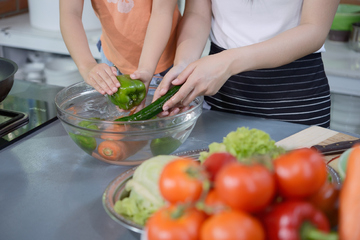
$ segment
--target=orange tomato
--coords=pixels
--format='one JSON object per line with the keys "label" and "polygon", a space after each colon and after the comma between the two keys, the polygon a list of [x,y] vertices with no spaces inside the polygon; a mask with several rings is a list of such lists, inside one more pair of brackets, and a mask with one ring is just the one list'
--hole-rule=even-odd
{"label": "orange tomato", "polygon": [[230,211],[223,211],[211,216],[205,220],[201,227],[200,232],[200,240],[257,240],[261,240],[265,239],[265,232],[261,223],[258,219],[243,211],[232,210]]}
{"label": "orange tomato", "polygon": [[200,165],[200,163],[190,158],[178,158],[165,165],[159,178],[159,186],[160,192],[165,200],[169,202],[174,204],[179,203],[194,202],[199,199],[203,192],[203,181],[207,179],[206,173]]}
{"label": "orange tomato", "polygon": [[148,220],[144,228],[147,230],[147,239],[150,240],[198,240],[200,233],[200,228],[206,217],[205,213],[192,207],[185,208],[181,206],[170,205],[163,208],[154,213]]}

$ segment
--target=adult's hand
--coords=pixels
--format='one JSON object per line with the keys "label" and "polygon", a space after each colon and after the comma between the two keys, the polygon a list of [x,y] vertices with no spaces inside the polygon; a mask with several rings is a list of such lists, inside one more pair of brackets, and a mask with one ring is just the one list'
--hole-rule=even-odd
{"label": "adult's hand", "polygon": [[165,113],[170,109],[177,105],[187,106],[198,96],[203,96],[201,95],[210,96],[216,94],[221,87],[231,75],[231,73],[229,69],[231,61],[225,52],[227,51],[216,54],[207,56],[206,56],[192,63],[183,71],[179,74],[177,78],[170,83],[174,85],[179,85],[183,84],[179,91],[169,100],[164,104],[163,109]]}
{"label": "adult's hand", "polygon": [[[172,87],[172,83],[185,68],[187,66],[183,65],[175,65],[169,70],[163,78],[158,87],[156,88],[152,102],[153,101],[154,102],[156,100],[160,97],[166,94],[171,87]],[[162,117],[175,115],[181,111],[183,111],[183,109],[179,109],[182,107],[178,105],[177,107],[173,106],[171,110],[162,112],[157,116]]]}
{"label": "adult's hand", "polygon": [[171,87],[172,85],[172,81],[174,81],[178,76],[185,68],[186,66],[179,65],[175,65],[166,73],[159,85],[156,89],[154,95],[153,101],[157,100],[160,97],[166,94]]}
{"label": "adult's hand", "polygon": [[101,64],[96,64],[91,67],[87,74],[82,74],[84,78],[85,82],[93,87],[100,93],[104,95],[105,94],[111,95],[115,93],[118,89],[120,86],[120,84],[116,77],[117,73],[117,71],[115,67],[111,67],[104,63],[99,63]]}

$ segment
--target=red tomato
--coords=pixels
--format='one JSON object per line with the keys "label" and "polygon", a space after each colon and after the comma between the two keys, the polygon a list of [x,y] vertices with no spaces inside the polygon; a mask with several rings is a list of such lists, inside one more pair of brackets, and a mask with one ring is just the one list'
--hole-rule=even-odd
{"label": "red tomato", "polygon": [[322,155],[314,150],[307,148],[294,150],[282,155],[274,160],[275,177],[280,195],[287,198],[299,198],[308,197],[318,191],[324,184],[327,178],[327,172],[325,160]]}
{"label": "red tomato", "polygon": [[206,171],[208,172],[210,181],[214,181],[215,179],[215,177],[220,169],[227,164],[232,162],[236,162],[237,160],[237,158],[231,154],[226,152],[216,152],[218,153],[213,153],[205,159],[203,165]]}
{"label": "red tomato", "polygon": [[178,158],[165,165],[160,176],[159,181],[159,186],[160,192],[165,200],[169,202],[174,204],[179,203],[194,202],[199,199],[203,192],[203,184],[204,180],[207,180],[207,176],[205,170],[201,167],[200,163],[193,159],[187,158]]}
{"label": "red tomato", "polygon": [[206,217],[205,213],[195,208],[186,208],[179,211],[178,206],[171,205],[163,208],[154,213],[148,220],[145,227],[147,231],[147,240],[195,240],[199,239],[200,232],[200,228]]}
{"label": "red tomato", "polygon": [[235,209],[242,210],[249,212],[256,212],[262,210],[267,206],[268,206],[273,199],[276,191],[274,177],[271,171],[261,164],[246,165],[241,163],[235,162],[237,163],[231,163],[222,168],[215,179],[215,189],[218,195],[226,204]]}
{"label": "red tomato", "polygon": [[338,225],[338,221],[339,217],[338,215],[339,209],[339,204],[340,188],[339,188],[333,183],[325,180],[325,184],[314,194],[310,196],[309,200],[312,204],[323,212],[327,217],[332,227],[334,227]]}
{"label": "red tomato", "polygon": [[238,161],[237,160],[237,158],[231,154],[226,152],[216,152],[218,153],[213,153],[208,157],[205,160],[203,164],[204,167],[207,172],[208,172],[210,181],[214,181],[217,174],[222,167],[229,163]]}
{"label": "red tomato", "polygon": [[200,240],[240,240],[261,240],[265,239],[265,232],[260,221],[253,217],[251,215],[241,211],[232,210],[230,211],[224,211],[217,214],[213,215],[205,220],[201,227],[200,232]]}

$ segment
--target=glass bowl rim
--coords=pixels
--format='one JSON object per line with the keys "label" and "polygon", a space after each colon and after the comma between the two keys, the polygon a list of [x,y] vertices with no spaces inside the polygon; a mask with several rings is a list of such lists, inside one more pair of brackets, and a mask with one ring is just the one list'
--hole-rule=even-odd
{"label": "glass bowl rim", "polygon": [[[179,118],[182,116],[194,111],[202,107],[204,99],[204,98],[205,97],[201,96],[196,97],[194,101],[199,103],[193,108],[189,109],[188,110],[177,114],[172,116],[168,116],[160,118],[146,120],[136,121],[114,121],[116,120],[110,121],[111,120],[91,119],[87,118],[78,116],[74,114],[68,112],[61,108],[58,102],[58,99],[61,94],[68,89],[69,89],[76,86],[77,85],[84,85],[91,87],[90,85],[85,82],[78,82],[60,90],[56,95],[54,100],[56,107],[61,113],[66,114],[77,119],[82,121],[83,120],[90,121],[94,123],[117,124],[121,125],[122,124],[126,124],[130,125],[134,124],[139,125],[147,123],[158,122],[159,120],[168,121]],[[72,123],[60,118],[63,121],[71,125],[73,125]],[[197,119],[197,118],[201,113],[195,118],[193,119]],[[84,128],[84,129],[91,130],[91,129]],[[76,127],[81,127],[76,125]],[[94,91],[96,91],[95,88]]]}

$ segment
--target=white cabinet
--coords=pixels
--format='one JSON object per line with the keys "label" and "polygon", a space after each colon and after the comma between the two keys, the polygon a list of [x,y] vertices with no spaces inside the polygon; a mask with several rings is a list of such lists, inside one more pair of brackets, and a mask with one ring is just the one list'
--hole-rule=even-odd
{"label": "white cabinet", "polygon": [[[18,64],[19,68],[15,75],[15,79],[19,79],[40,82],[46,82],[53,85],[66,86],[71,83],[83,80],[75,64],[72,60],[64,42],[59,29],[47,30],[35,27],[31,23],[29,14],[22,14],[14,17],[2,19],[0,21],[0,56],[11,59]],[[100,60],[101,57],[96,46],[101,34],[101,28],[88,30],[87,28],[86,32],[91,52],[95,59]],[[61,58],[69,64],[62,68],[56,69],[58,77],[56,81],[52,81],[47,74],[46,68],[48,61],[53,61],[55,58]],[[71,75],[68,74],[71,67]],[[69,81],[70,76],[72,81]]]}
{"label": "white cabinet", "polygon": [[[61,35],[60,31],[50,31],[42,30],[32,27],[30,23],[29,14],[22,14],[14,17],[2,19],[0,21],[0,47],[10,47],[31,50],[47,52],[51,53],[64,54],[68,55],[69,54]],[[101,34],[101,29],[97,30],[91,30],[86,32],[89,43],[90,49],[93,55],[96,59],[100,59],[100,55],[96,47],[96,44]]]}

